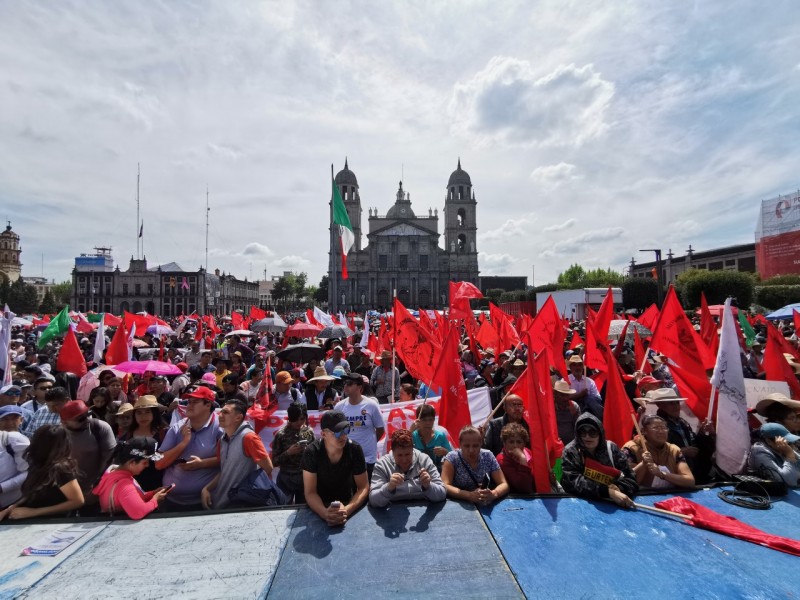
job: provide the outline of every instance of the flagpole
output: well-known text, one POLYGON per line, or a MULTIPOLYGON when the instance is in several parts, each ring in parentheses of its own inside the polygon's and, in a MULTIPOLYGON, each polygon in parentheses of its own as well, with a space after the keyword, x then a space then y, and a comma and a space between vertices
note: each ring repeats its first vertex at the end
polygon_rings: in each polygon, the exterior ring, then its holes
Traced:
POLYGON ((394 287, 393 294, 393 302, 392 309, 394 321, 394 325, 392 328, 392 365, 391 388, 391 403, 395 403, 395 397, 394 393, 395 387, 396 359, 395 343, 397 326, 396 318, 397 318, 396 304, 397 300, 397 291, 394 287))
POLYGON ((336 307, 337 291, 336 255, 335 246, 334 217, 334 206, 333 185, 335 185, 334 174, 334 166, 332 162, 331 167, 331 180, 332 184, 330 206, 330 270, 329 293, 330 301, 328 309, 329 313, 334 311, 336 307))
POLYGON ((139 239, 140 235, 140 198, 139 194, 140 182, 140 163, 137 163, 137 177, 136 200, 136 236, 137 258, 138 260, 140 257, 139 249, 140 247, 140 243, 139 239))

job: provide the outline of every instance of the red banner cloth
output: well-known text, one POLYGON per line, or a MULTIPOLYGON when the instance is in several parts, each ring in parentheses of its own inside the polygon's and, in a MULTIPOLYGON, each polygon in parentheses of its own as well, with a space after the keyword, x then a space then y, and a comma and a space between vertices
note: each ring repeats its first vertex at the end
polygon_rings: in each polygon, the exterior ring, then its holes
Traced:
POLYGON ((655 507, 689 516, 685 521, 689 525, 719 533, 793 555, 800 556, 800 541, 770 534, 740 521, 736 518, 720 514, 706 507, 681 497, 674 497, 654 503, 655 507))

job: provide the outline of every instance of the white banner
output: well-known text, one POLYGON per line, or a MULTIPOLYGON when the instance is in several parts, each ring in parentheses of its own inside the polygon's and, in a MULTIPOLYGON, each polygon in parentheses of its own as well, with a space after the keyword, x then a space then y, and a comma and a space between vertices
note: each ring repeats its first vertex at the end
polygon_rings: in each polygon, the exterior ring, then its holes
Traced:
POLYGON ((790 398, 790 389, 788 383, 784 381, 776 381, 753 379, 746 379, 744 381, 747 404, 748 408, 753 409, 759 401, 763 399, 768 395, 772 393, 781 393, 790 398))
MULTIPOLYGON (((379 405, 386 427, 385 435, 378 443, 378 456, 385 454, 386 440, 397 429, 409 429, 415 419, 415 408, 422 403, 422 398, 413 401, 379 405)), ((489 388, 484 387, 467 391, 472 422, 475 426, 482 425, 491 413, 491 406, 489 388)), ((259 434, 266 448, 271 451, 272 442, 275 432, 287 423, 286 411, 276 411, 270 418, 269 424, 261 430, 259 434)), ((320 423, 321 417, 324 411, 308 411, 308 425, 313 428, 316 437, 321 436, 320 423)), ((428 398, 427 403, 432 405, 438 411, 438 405, 440 398, 428 398)))

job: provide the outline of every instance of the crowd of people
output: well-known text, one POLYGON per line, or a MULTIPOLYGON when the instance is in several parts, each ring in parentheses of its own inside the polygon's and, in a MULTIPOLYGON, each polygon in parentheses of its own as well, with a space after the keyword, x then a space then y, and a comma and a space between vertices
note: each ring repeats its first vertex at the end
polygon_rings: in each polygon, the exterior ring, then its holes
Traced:
MULTIPOLYGON (((531 360, 525 344, 503 349, 481 348, 479 360, 473 355, 476 345, 462 330, 461 365, 467 388, 487 388, 495 412, 489 421, 466 426, 452 436, 438 425, 434 404, 418 401, 412 427, 387 433, 380 405, 434 396, 388 349, 374 355, 352 338, 317 340, 284 339, 280 334, 227 335, 224 330, 204 349, 191 330, 172 336, 143 335, 132 357, 159 357, 177 368, 170 377, 148 372, 134 376, 93 361, 95 341, 88 335, 79 344, 92 370, 83 378, 55 369, 59 340, 37 349, 37 333, 17 328, 8 347, 11 382, 0 389, 0 519, 14 520, 60 515, 124 514, 138 520, 157 510, 174 513, 301 502, 332 526, 342 525, 366 503, 379 507, 403 500, 442 502, 448 497, 480 505, 491 504, 507 494, 530 494, 536 491, 529 418, 522 397, 508 392, 531 360), (287 419, 266 448, 249 415, 268 383, 268 394, 287 419), (319 359, 293 362, 279 358, 281 347, 304 341, 320 345, 319 359), (320 436, 310 427, 308 411, 320 411, 320 436), (381 455, 379 443, 385 436, 387 451, 381 455)), ((650 375, 637 368, 625 339, 618 357, 631 407, 640 415, 637 430, 621 448, 606 438, 603 421, 606 387, 598 388, 584 361, 584 346, 571 344, 571 335, 585 336, 582 323, 573 323, 566 332, 564 356, 570 375, 565 379, 553 368, 550 382, 557 432, 565 447, 546 484, 552 492, 610 501, 629 508, 640 490, 690 488, 726 477, 714 465, 714 426, 707 420, 691 426, 682 397, 671 376, 669 357, 649 352, 650 375)), ((800 401, 772 392, 760 401, 751 415, 752 449, 748 463, 752 473, 793 486, 800 485, 800 401)), ((742 362, 745 375, 761 378, 765 333, 764 324, 742 362)), ((797 337, 791 325, 780 332, 797 349, 797 337)), ((794 355, 785 358, 797 377, 800 367, 794 355)))

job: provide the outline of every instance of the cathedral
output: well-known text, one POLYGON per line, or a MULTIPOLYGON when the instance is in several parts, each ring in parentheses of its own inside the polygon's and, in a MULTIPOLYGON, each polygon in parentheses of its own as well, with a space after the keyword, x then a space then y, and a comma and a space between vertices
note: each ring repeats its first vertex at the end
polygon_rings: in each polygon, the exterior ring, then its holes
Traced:
POLYGON ((9 221, 6 228, 0 235, 0 280, 5 280, 12 283, 20 278, 22 265, 20 261, 21 249, 19 245, 21 239, 13 230, 9 221))
POLYGON ((349 169, 347 161, 334 180, 344 202, 355 236, 355 242, 347 257, 348 279, 343 280, 341 274, 341 257, 338 240, 332 240, 329 264, 328 306, 330 311, 351 311, 362 312, 368 309, 391 310, 393 291, 407 308, 441 309, 448 305, 449 281, 468 281, 478 286, 479 275, 476 242, 476 200, 469 174, 463 170, 459 159, 457 169, 450 175, 446 188, 444 208, 444 248, 440 247, 439 218, 438 209, 427 209, 427 215, 416 216, 412 208, 410 194, 400 181, 394 202, 385 215, 379 215, 377 208, 368 208, 367 245, 362 247, 362 208, 358 182, 355 173, 349 169))

